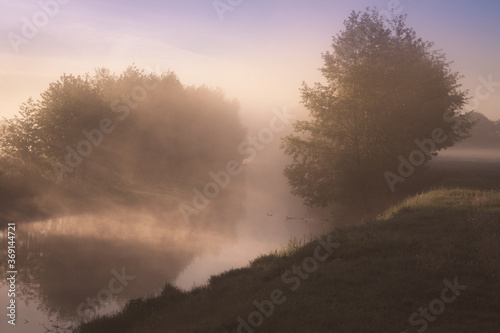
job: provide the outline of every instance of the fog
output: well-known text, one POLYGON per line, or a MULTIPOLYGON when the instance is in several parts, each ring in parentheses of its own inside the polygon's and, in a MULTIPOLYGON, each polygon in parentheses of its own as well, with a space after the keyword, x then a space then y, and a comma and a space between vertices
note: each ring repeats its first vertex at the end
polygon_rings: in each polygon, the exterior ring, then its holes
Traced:
POLYGON ((440 153, 438 158, 435 159, 435 162, 450 160, 468 161, 483 162, 500 162, 500 149, 496 148, 451 148, 440 153))
MULTIPOLYGON (((362 224, 378 217, 384 210, 408 196, 438 187, 500 188, 500 155, 498 10, 491 2, 362 1, 225 1, 67 2, 50 0, 51 8, 45 8, 45 2, 1 1, 0 28, 6 37, 1 45, 0 94, 0 177, 0 238, 3 244, 9 243, 8 223, 15 223, 19 332, 69 332, 76 324, 121 310, 129 301, 159 294, 167 283, 185 290, 208 284, 211 276, 246 265, 259 256, 286 247, 290 241, 306 242, 339 226, 362 224), (432 134, 431 145, 438 155, 416 150, 415 140, 431 140, 423 135, 432 134), (368 6, 376 6, 367 17, 344 24, 352 11, 364 10, 368 6), (460 142, 468 126, 465 114, 473 109, 471 137, 460 142), (397 24, 382 21, 407 12, 409 17, 397 24), (452 141, 434 140, 434 131, 442 129, 452 141), (404 21, 409 27, 394 34, 389 30, 404 21), (291 134, 299 135, 293 146, 282 139, 291 134), (392 171, 394 184, 387 186, 386 170, 392 171), (296 120, 302 122, 303 132, 293 130, 296 120), (446 118, 450 110, 456 113, 453 122, 446 118), (46 23, 35 21, 46 16, 46 23)), ((0 304, 7 303, 9 262, 1 260, 0 304)), ((0 331, 5 332, 12 326, 1 320, 0 331)), ((0 255, 7 259, 8 249, 3 245, 0 255)))
MULTIPOLYGON (((333 205, 318 209, 305 206, 302 198, 293 195, 282 170, 293 160, 280 149, 282 138, 292 133, 294 121, 310 119, 306 108, 268 104, 264 111, 251 108, 227 97, 224 92, 202 86, 184 86, 175 73, 151 74, 132 67, 120 75, 99 69, 92 78, 65 76, 46 90, 38 104, 26 104, 24 108, 38 117, 37 126, 31 126, 30 117, 6 120, 6 134, 18 154, 2 156, 3 175, 2 186, 7 189, 1 217, 4 225, 10 221, 17 221, 19 284, 19 296, 28 317, 27 331, 49 325, 71 328, 84 321, 119 310, 130 300, 155 295, 168 283, 186 290, 206 284, 211 276, 247 264, 258 256, 286 246, 291 239, 309 240, 347 222, 343 208, 333 205), (8 128, 25 130, 27 138, 35 138, 29 151, 19 149, 27 144, 8 128), (112 292, 112 279, 121 274, 129 277, 119 292, 112 292), (62 120, 60 102, 78 106, 76 113, 71 107, 62 120)), ((477 115, 483 122, 463 144, 441 152, 427 167, 429 171, 428 183, 433 186, 451 180, 475 179, 480 173, 496 180, 497 166, 500 161, 496 123, 477 115)), ((2 262, 2 294, 6 294, 6 262, 2 262)), ((372 198, 382 206, 387 204, 384 198, 372 198)), ((416 177, 415 181, 425 185, 427 180, 416 177)), ((0 237, 6 241, 7 233, 3 230, 0 237)), ((350 217, 359 212, 350 211, 350 217)), ((7 255, 5 247, 0 254, 7 255)))
MULTIPOLYGON (((71 178, 65 180, 62 187, 46 179, 35 176, 34 196, 26 195, 25 200, 39 215, 30 215, 25 223, 19 221, 16 236, 19 240, 17 265, 22 268, 18 277, 20 296, 27 314, 25 329, 36 330, 36 325, 73 327, 79 322, 120 309, 128 300, 155 295, 168 282, 187 290, 205 284, 211 276, 232 268, 244 266, 258 256, 287 246, 290 239, 308 240, 329 230, 333 224, 331 209, 314 209, 304 206, 301 199, 292 195, 282 171, 289 160, 280 150, 281 137, 291 132, 291 122, 304 117, 304 111, 274 106, 263 116, 241 115, 246 134, 239 140, 224 144, 221 150, 247 143, 244 147, 247 154, 216 152, 217 147, 211 146, 209 164, 196 161, 177 174, 188 184, 166 183, 166 199, 155 194, 158 183, 150 183, 142 178, 133 178, 137 170, 159 159, 143 150, 115 148, 127 142, 127 133, 118 130, 103 139, 103 143, 95 149, 86 163, 78 166, 86 169, 84 184, 95 184, 85 190, 79 181, 73 184, 71 178), (203 191, 204 184, 215 181, 208 174, 222 171, 230 157, 242 162, 241 173, 230 178, 228 187, 220 188, 220 193, 186 220, 180 209, 181 203, 193 207, 194 187, 203 191), (130 276, 134 277, 122 291, 103 301, 89 305, 88 301, 107 288, 110 280, 123 269, 130 276), (128 188, 137 193, 152 191, 154 195, 134 196, 131 200, 96 183, 96 179, 105 179, 108 184, 128 182, 128 188), (289 114, 290 124, 279 123, 276 114, 289 114), (264 137, 275 123, 280 130, 264 137), (251 137, 259 141, 257 146, 248 145, 251 137), (133 174, 130 165, 138 165, 133 174), (189 178, 180 172, 188 170, 189 178)), ((168 142, 164 128, 156 125, 151 116, 144 112, 138 122, 147 128, 148 137, 163 142, 168 142)), ((203 151, 190 152, 188 141, 180 154, 177 146, 171 151, 176 157, 203 155, 203 151)), ((2 262, 2 272, 7 272, 6 262, 2 262)), ((158 105, 159 101, 152 99, 149 105, 158 105)), ((1 239, 7 239, 6 232, 2 232, 1 239)))

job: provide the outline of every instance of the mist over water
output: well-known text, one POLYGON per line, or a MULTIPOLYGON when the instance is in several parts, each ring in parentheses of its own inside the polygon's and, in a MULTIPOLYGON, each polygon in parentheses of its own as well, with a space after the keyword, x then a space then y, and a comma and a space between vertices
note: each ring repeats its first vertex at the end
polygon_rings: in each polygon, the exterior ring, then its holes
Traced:
MULTIPOLYGON (((164 96, 156 91, 142 106, 146 111, 132 114, 130 119, 116 125, 118 130, 105 138, 102 145, 96 147, 87 162, 74 170, 87 180, 82 186, 95 186, 93 202, 80 202, 49 185, 33 199, 35 206, 42 207, 47 216, 59 212, 52 217, 18 224, 17 234, 19 322, 27 321, 18 332, 44 332, 50 327, 65 332, 79 323, 120 310, 130 300, 156 295, 169 283, 186 290, 205 284, 211 276, 233 268, 245 266, 251 260, 287 245, 290 239, 309 240, 316 235, 323 234, 343 222, 334 218, 334 208, 315 209, 304 206, 301 198, 291 194, 283 170, 292 160, 280 150, 281 138, 292 132, 291 122, 307 118, 306 110, 272 106, 263 111, 243 107, 238 115, 236 105, 228 103, 217 117, 212 114, 220 101, 203 88, 198 93, 194 88, 188 92, 197 97, 191 106, 181 110, 163 104, 166 98, 173 105, 184 103, 175 94, 164 96), (228 185, 220 188, 216 196, 204 199, 209 202, 186 219, 179 208, 181 203, 195 207, 193 200, 213 180, 211 174, 223 172, 231 160, 240 161, 242 170, 238 175, 231 175, 228 185), (100 185, 117 183, 134 192, 148 191, 165 200, 146 196, 131 203, 100 185), (204 106, 207 98, 210 111, 199 119, 196 107, 204 106), (188 125, 180 130, 182 123, 174 123, 181 116, 188 125), (147 176, 159 181, 150 181, 147 176)), ((453 148, 442 152, 429 163, 429 168, 442 174, 454 172, 457 179, 463 179, 461 172, 469 167, 468 163, 482 162, 488 172, 494 171, 500 159, 499 149, 453 148)), ((7 297, 6 262, 2 262, 1 299, 7 297)), ((6 322, 1 322, 0 329, 7 329, 6 322)), ((0 255, 6 256, 6 248, 1 248, 0 255)), ((1 232, 0 237, 6 239, 6 232, 1 232)))
MULTIPOLYGON (((0 2, 4 43, 0 50, 5 68, 1 70, 0 129, 0 285, 0 304, 17 303, 0 322, 0 333, 70 333, 83 323, 133 307, 122 319, 133 331, 189 330, 188 325, 173 329, 172 316, 181 321, 195 314, 196 331, 242 331, 245 319, 261 315, 263 321, 245 329, 287 331, 326 331, 366 325, 392 327, 405 320, 397 312, 421 304, 422 288, 414 296, 409 288, 395 288, 394 276, 374 285, 364 296, 395 294, 374 306, 355 306, 371 269, 379 273, 387 260, 387 276, 411 265, 423 286, 432 279, 422 279, 461 262, 461 257, 442 252, 426 263, 418 251, 427 251, 433 240, 426 237, 420 247, 412 238, 420 221, 439 227, 442 211, 421 214, 402 201, 435 189, 500 190, 500 74, 498 64, 499 2, 383 0, 359 1, 115 1, 98 2, 42 0, 0 2), (269 304, 283 313, 272 318, 249 299, 263 296, 292 258, 262 258, 248 270, 240 270, 241 279, 210 278, 285 247, 301 245, 336 228, 361 225, 346 231, 341 254, 313 260, 326 262, 297 299, 282 304, 269 294, 269 304), (377 229, 387 209, 410 216, 401 223, 377 229), (171 289, 190 290, 214 281, 209 289, 181 295, 191 297, 186 303, 171 289), (16 296, 10 296, 11 280, 15 268, 16 296), (242 294, 249 298, 248 307, 256 307, 245 315, 242 294), (347 245, 366 226, 357 246, 347 245), (195 304, 215 311, 204 319, 205 309, 193 310, 195 304), (294 326, 287 315, 309 327, 294 326), (140 301, 160 295, 156 304, 140 301), (10 236, 7 225, 15 224, 15 236, 10 236), (346 305, 346 317, 334 305, 346 305), (243 279, 252 287, 239 290, 243 279), (377 318, 369 324, 356 318, 377 318), (347 298, 329 286, 340 287, 347 298), (318 311, 312 304, 330 307, 318 311), (325 284, 331 279, 345 284, 325 284)), ((445 251, 472 239, 442 229, 446 236, 436 242, 445 251)), ((481 256, 488 259, 497 247, 490 230, 485 230, 487 250, 481 256)), ((473 204, 488 206, 487 192, 473 204)), ((465 309, 455 304, 446 318, 465 309)), ((412 284, 411 279, 403 278, 401 286, 412 284)), ((487 276, 477 269, 471 276, 487 276)), ((288 266, 296 274, 300 266, 288 266)))
MULTIPOLYGON (((229 185, 203 209, 187 223, 176 206, 162 206, 157 203, 146 203, 141 206, 127 207, 102 197, 100 210, 96 213, 76 214, 18 225, 19 301, 23 303, 20 312, 19 322, 29 321, 19 332, 45 332, 41 324, 49 328, 53 325, 63 327, 119 310, 129 300, 153 295, 161 291, 167 281, 185 290, 206 283, 209 277, 229 269, 243 266, 256 257, 287 245, 290 238, 307 239, 331 229, 332 221, 328 210, 313 210, 304 206, 301 199, 291 195, 282 171, 287 161, 279 149, 281 139, 291 128, 287 127, 256 153, 253 159, 244 163, 242 173, 233 177, 229 185), (119 292, 108 298, 109 282, 122 270, 133 279, 119 292)), ((269 124, 269 117, 248 125, 248 135, 255 135, 269 124)), ((204 173, 207 177, 198 181, 199 187, 209 180, 208 173, 220 171, 207 168, 204 173)), ((192 195, 183 194, 177 202, 191 203, 192 195)), ((2 273, 2 299, 6 280, 2 273)))

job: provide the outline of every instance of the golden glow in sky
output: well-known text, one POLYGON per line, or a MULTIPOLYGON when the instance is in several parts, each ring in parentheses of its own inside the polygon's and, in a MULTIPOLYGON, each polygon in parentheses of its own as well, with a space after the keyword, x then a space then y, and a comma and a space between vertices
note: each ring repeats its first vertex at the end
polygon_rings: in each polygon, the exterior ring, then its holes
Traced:
POLYGON ((17 113, 19 105, 31 97, 37 99, 42 92, 63 73, 76 74, 92 73, 96 67, 104 67, 119 73, 132 64, 145 69, 175 72, 183 83, 189 85, 205 85, 222 88, 228 98, 235 98, 240 101, 243 112, 270 112, 270 106, 298 107, 300 99, 299 91, 302 81, 309 83, 322 80, 318 68, 322 66, 321 53, 330 49, 331 37, 343 28, 342 23, 352 10, 362 10, 368 6, 375 6, 382 11, 393 9, 398 13, 408 13, 407 22, 423 39, 436 42, 436 48, 442 48, 450 61, 454 61, 453 68, 464 75, 463 84, 474 95, 476 91, 490 95, 479 102, 478 110, 494 120, 500 118, 500 76, 498 61, 500 52, 499 21, 500 5, 499 1, 432 1, 428 0, 320 1, 227 1, 118 1, 24 0, 20 1, 0 0, 0 32, 2 36, 0 44, 0 115, 10 117, 17 113), (493 87, 478 88, 482 80, 490 77, 493 87))

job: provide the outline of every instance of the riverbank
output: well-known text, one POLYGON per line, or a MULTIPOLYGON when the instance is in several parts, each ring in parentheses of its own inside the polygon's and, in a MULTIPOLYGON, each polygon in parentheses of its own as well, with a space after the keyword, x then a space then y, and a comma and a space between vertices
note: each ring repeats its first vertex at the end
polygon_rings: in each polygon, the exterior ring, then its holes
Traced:
POLYGON ((500 192, 454 188, 434 190, 408 199, 392 207, 376 219, 362 225, 338 228, 319 240, 314 240, 302 246, 293 243, 289 248, 256 258, 246 267, 231 270, 212 277, 207 284, 185 292, 169 285, 155 298, 132 300, 122 312, 111 317, 102 318, 81 327, 80 332, 287 332, 424 332, 497 332, 500 328, 500 281, 500 192))
POLYGON ((153 210, 157 205, 167 209, 174 209, 178 203, 178 197, 185 193, 178 190, 162 190, 150 188, 130 187, 112 187, 102 188, 95 184, 90 184, 54 183, 43 178, 34 176, 30 178, 12 177, 7 177, 0 175, 0 230, 6 229, 9 222, 23 223, 43 220, 51 218, 93 213, 95 214, 112 210, 117 207, 148 207, 153 210))

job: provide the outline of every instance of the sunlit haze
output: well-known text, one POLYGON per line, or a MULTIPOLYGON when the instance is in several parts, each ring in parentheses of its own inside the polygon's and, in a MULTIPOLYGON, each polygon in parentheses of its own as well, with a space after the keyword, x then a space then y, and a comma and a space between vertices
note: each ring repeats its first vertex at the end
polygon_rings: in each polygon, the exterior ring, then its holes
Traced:
MULTIPOLYGON (((231 11, 221 13, 223 21, 211 1, 190 0, 186 1, 67 1, 28 42, 19 44, 16 53, 7 35, 12 32, 22 36, 23 18, 31 19, 41 8, 36 0, 1 0, 0 29, 2 37, 0 44, 0 115, 10 117, 18 111, 18 107, 30 97, 36 98, 64 73, 73 74, 93 73, 95 68, 105 67, 120 74, 130 64, 161 71, 172 70, 178 75, 182 83, 189 85, 205 85, 222 88, 227 97, 239 99, 243 113, 266 113, 272 105, 296 107, 300 101, 299 91, 302 81, 309 83, 322 80, 318 68, 322 66, 321 53, 330 49, 331 37, 341 31, 343 21, 352 10, 362 10, 368 6, 376 6, 381 10, 389 10, 391 5, 399 12, 408 14, 408 25, 414 28, 423 39, 435 42, 435 46, 444 50, 449 60, 454 61, 452 68, 464 75, 463 84, 473 95, 478 83, 478 78, 492 76, 494 82, 500 82, 500 68, 497 63, 500 52, 499 22, 500 2, 491 0, 473 1, 455 1, 409 0, 398 2, 381 0, 373 1, 285 1, 271 0, 243 1, 231 11)), ((500 94, 498 90, 492 97, 480 104, 477 110, 494 120, 499 118, 500 94)))
POLYGON ((0 309, 0 333, 125 333, 202 332, 206 333, 401 332, 500 332, 500 109, 500 0, 85 0, 0 0, 0 309))

